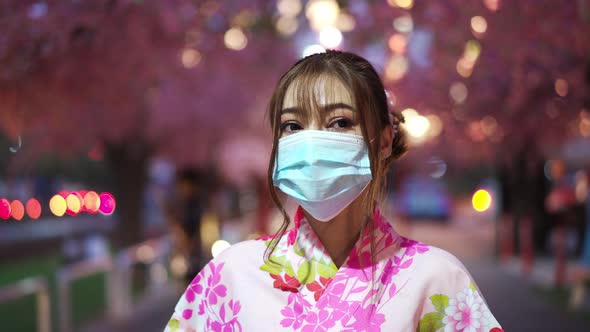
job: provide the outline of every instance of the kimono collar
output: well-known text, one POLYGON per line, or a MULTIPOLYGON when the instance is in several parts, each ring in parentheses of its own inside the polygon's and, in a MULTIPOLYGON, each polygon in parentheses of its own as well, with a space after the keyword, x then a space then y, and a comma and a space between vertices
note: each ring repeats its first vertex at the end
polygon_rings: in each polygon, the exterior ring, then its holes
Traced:
MULTIPOLYGON (((287 235, 287 245, 293 248, 296 252, 305 253, 305 257, 312 260, 330 265, 333 265, 332 259, 315 232, 305 217, 302 207, 299 206, 294 217, 294 227, 287 235)), ((351 256, 363 256, 363 258, 370 258, 370 249, 371 237, 373 237, 376 244, 379 239, 389 238, 387 245, 391 242, 399 237, 391 225, 382 215, 378 207, 375 207, 372 221, 373 225, 366 225, 361 235, 353 248, 351 253, 343 265, 350 261, 351 256), (370 231, 373 227, 373 232, 370 231)))

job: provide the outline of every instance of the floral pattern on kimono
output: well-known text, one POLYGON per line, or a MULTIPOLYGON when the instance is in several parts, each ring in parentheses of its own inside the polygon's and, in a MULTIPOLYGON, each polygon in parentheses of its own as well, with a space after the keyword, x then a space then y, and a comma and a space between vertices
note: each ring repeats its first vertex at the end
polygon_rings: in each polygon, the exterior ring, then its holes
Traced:
POLYGON ((311 332, 322 331, 502 331, 463 265, 450 254, 445 251, 399 235, 376 208, 372 224, 366 227, 342 266, 338 269, 299 208, 294 219, 294 227, 281 238, 269 261, 264 261, 262 257, 270 242, 269 237, 243 242, 233 246, 214 259, 198 274, 182 296, 165 331, 275 331, 279 330, 311 332))

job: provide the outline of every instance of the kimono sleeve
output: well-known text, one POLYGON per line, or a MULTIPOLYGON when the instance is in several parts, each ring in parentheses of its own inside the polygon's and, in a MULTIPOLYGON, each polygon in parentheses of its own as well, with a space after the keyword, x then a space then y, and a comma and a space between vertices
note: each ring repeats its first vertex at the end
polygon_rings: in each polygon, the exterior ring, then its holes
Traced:
POLYGON ((220 331, 224 328, 229 327, 238 328, 240 324, 237 319, 238 314, 241 308, 241 302, 228 298, 228 287, 223 277, 224 268, 225 262, 212 260, 204 267, 188 286, 175 307, 175 311, 166 326, 163 332, 192 332, 209 330, 220 331))
POLYGON ((459 260, 449 253, 444 252, 438 259, 439 263, 434 265, 439 271, 432 274, 429 284, 425 286, 422 308, 416 330, 418 332, 429 332, 442 331, 446 332, 463 331, 486 332, 503 332, 502 328, 491 312, 484 298, 467 270, 459 260))

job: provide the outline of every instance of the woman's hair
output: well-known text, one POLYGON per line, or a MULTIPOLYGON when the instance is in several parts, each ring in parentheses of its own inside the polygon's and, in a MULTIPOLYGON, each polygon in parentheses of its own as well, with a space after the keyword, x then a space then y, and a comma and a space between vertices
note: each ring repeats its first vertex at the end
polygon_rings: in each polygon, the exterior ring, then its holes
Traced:
MULTIPOLYGON (((287 90, 293 91, 297 105, 307 117, 317 116, 319 112, 313 111, 319 109, 320 94, 324 97, 324 101, 334 99, 334 89, 328 88, 335 80, 343 85, 351 95, 365 141, 368 142, 372 179, 363 205, 367 216, 372 217, 375 201, 381 199, 385 186, 385 178, 391 162, 402 156, 407 150, 405 134, 399 126, 404 120, 402 116, 389 108, 388 99, 381 79, 371 64, 360 56, 346 52, 329 50, 323 53, 314 54, 299 60, 281 77, 271 98, 268 110, 273 138, 273 143, 267 174, 270 193, 273 200, 283 216, 283 222, 264 254, 264 259, 268 261, 281 238, 290 224, 290 219, 273 184, 273 176, 278 149, 278 141, 281 135, 280 116, 287 90), (385 159, 381 159, 380 149, 383 129, 393 124, 394 134, 391 155, 385 159)), ((374 223, 370 222, 371 231, 374 223)))

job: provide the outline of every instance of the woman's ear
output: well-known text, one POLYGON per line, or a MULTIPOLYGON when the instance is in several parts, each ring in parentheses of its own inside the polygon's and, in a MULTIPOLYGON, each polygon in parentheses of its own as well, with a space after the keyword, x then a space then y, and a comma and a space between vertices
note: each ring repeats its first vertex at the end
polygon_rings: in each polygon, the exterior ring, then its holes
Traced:
POLYGON ((383 129, 382 133, 380 151, 381 156, 381 160, 384 160, 391 156, 392 152, 393 138, 394 133, 393 132, 393 126, 389 124, 383 129))

